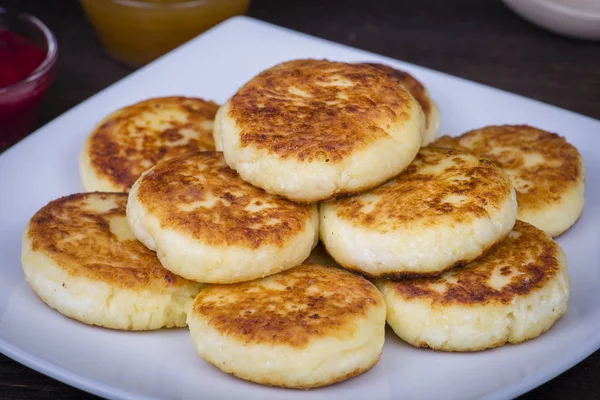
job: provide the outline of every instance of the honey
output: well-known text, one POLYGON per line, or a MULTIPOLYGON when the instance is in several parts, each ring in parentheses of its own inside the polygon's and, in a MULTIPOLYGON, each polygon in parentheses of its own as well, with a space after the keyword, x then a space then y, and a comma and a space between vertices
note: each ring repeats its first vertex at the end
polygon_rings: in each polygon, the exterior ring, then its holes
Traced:
POLYGON ((108 52, 116 58, 130 65, 139 66, 149 62, 180 45, 215 25, 233 16, 245 14, 250 0, 79 0, 108 52))

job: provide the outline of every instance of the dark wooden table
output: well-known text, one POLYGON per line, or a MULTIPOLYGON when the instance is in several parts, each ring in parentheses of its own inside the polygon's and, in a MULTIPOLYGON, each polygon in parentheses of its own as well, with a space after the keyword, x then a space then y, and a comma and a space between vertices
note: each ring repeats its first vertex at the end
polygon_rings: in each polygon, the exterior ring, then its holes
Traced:
MULTIPOLYGON (((524 95, 596 118, 600 118, 600 43, 582 42, 555 36, 525 22, 494 0, 381 0, 353 1, 331 0, 327 1, 307 0, 300 1, 254 0, 249 12, 251 16, 324 38, 410 62, 524 95)), ((21 9, 33 13, 47 23, 59 38, 60 54, 56 77, 39 113, 38 125, 44 124, 83 100, 130 73, 133 69, 116 62, 106 55, 75 0, 0 0, 0 7, 21 9)), ((89 399, 93 396, 57 382, 0 355, 0 399, 89 399)), ((522 399, 600 399, 600 352, 596 352, 583 362, 546 384, 524 395, 522 399)))

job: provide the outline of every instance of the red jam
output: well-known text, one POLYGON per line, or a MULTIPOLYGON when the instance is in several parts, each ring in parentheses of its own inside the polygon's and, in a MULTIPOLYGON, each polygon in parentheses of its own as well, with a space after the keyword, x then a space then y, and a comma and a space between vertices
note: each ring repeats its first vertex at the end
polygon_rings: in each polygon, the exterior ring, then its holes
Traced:
POLYGON ((44 60, 46 53, 29 40, 23 37, 9 31, 0 31, 0 88, 11 85, 27 78, 44 60))
POLYGON ((24 82, 42 63, 46 57, 46 51, 39 47, 30 40, 7 30, 0 30, 0 152, 31 132, 35 125, 35 114, 43 94, 51 81, 51 70, 39 77, 29 82, 24 82))

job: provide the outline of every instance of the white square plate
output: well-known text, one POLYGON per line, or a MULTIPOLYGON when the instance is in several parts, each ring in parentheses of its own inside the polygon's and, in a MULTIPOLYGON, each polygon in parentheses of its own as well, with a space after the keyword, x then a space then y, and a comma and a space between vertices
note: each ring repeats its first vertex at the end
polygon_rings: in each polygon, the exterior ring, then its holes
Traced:
POLYGON ((510 398, 534 388, 577 363, 600 347, 600 264, 599 260, 600 208, 600 139, 600 122, 574 113, 430 70, 310 37, 240 16, 226 22, 73 108, 0 156, 0 351, 20 362, 66 383, 106 397, 118 399, 309 399, 433 399, 510 398), (408 71, 424 82, 441 108, 443 133, 460 134, 466 130, 496 123, 527 123, 562 134, 582 152, 587 172, 586 207, 580 221, 558 240, 568 257, 572 287, 572 297, 568 313, 546 334, 527 343, 471 354, 446 354, 410 347, 389 333, 381 361, 367 373, 343 383, 306 392, 263 387, 236 379, 215 369, 197 356, 186 329, 141 333, 120 332, 87 326, 61 316, 42 303, 26 284, 20 265, 21 234, 28 219, 50 200, 82 190, 78 174, 78 153, 84 139, 98 120, 118 108, 148 97, 179 94, 202 97, 224 102, 241 85, 258 72, 281 61, 302 57, 325 58, 344 61, 380 61, 408 71))

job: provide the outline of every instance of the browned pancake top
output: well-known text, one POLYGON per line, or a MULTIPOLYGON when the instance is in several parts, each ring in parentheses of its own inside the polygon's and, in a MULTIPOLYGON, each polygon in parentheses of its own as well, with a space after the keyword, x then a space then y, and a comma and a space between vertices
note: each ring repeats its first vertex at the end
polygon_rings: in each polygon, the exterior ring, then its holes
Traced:
POLYGON ((383 300, 375 286, 365 279, 340 269, 312 264, 306 264, 269 277, 248 282, 229 285, 210 285, 202 291, 195 301, 192 309, 193 317, 204 319, 214 329, 245 344, 253 344, 284 345, 299 348, 305 347, 314 339, 329 337, 346 337, 351 335, 356 324, 364 323, 364 319, 373 307, 381 307, 383 300))
POLYGON ((126 213, 127 193, 87 193, 71 195, 52 201, 33 216, 29 224, 27 234, 31 241, 32 251, 42 252, 53 260, 71 276, 79 276, 108 283, 114 286, 136 289, 164 288, 187 285, 191 283, 175 275, 163 268, 156 255, 136 240, 126 221, 126 213))
POLYGON ((98 175, 103 176, 124 191, 128 191, 135 180, 145 171, 161 160, 195 152, 201 150, 215 150, 212 132, 213 121, 218 107, 215 103, 196 98, 174 97, 164 97, 143 101, 119 110, 109 116, 96 127, 89 140, 89 155, 92 166, 98 175))
POLYGON ((518 220, 508 237, 482 258, 461 268, 457 268, 439 277, 408 280, 395 282, 385 281, 385 285, 403 298, 410 300, 425 299, 435 305, 451 305, 455 304, 472 305, 484 305, 491 302, 509 303, 517 296, 525 296, 540 289, 557 275, 560 269, 558 245, 542 231, 529 224, 518 220))
POLYGON ((282 158, 294 158, 301 161, 310 161, 340 162, 354 152, 360 150, 386 136, 389 128, 408 119, 414 103, 405 89, 398 86, 397 81, 388 74, 378 69, 362 64, 351 64, 321 60, 296 60, 277 65, 259 74, 239 90, 231 99, 229 114, 241 131, 240 145, 265 150, 282 158))
POLYGON ((502 126, 491 126, 467 132, 458 138, 458 143, 476 154, 487 158, 498 164, 512 180, 517 192, 517 198, 520 208, 537 209, 560 200, 561 196, 568 190, 572 188, 583 179, 583 165, 578 150, 559 135, 525 125, 506 125, 502 126))
POLYGON ((259 189, 242 180, 236 172, 227 166, 221 152, 202 152, 160 163, 141 178, 136 198, 152 216, 158 219, 165 228, 174 230, 212 246, 234 246, 247 247, 255 249, 262 245, 285 246, 290 238, 305 230, 307 222, 311 220, 315 207, 314 205, 297 204, 259 189))
POLYGON ((423 84, 407 72, 393 68, 387 65, 378 63, 368 63, 366 64, 380 69, 391 75, 401 83, 417 101, 421 107, 426 117, 426 127, 429 127, 429 121, 431 110, 431 100, 427 91, 423 84))
POLYGON ((440 137, 426 147, 433 148, 441 148, 452 149, 460 151, 473 153, 470 150, 464 147, 460 146, 456 137, 453 137, 445 135, 440 137))
POLYGON ((342 198, 334 201, 336 214, 358 226, 366 227, 383 233, 397 229, 406 229, 414 220, 423 225, 440 225, 442 218, 450 218, 453 222, 467 223, 476 218, 488 215, 490 211, 499 209, 511 194, 511 186, 509 181, 498 167, 488 161, 470 154, 447 149, 432 149, 422 148, 415 159, 405 171, 389 182, 366 193, 352 197, 342 198))
POLYGON ((461 149, 489 159, 501 167, 509 177, 515 187, 520 210, 534 210, 559 201, 564 193, 584 180, 583 163, 578 150, 559 135, 524 125, 505 125, 503 126, 490 126, 470 131, 456 138, 444 136, 433 143, 429 147, 439 147, 461 149))

